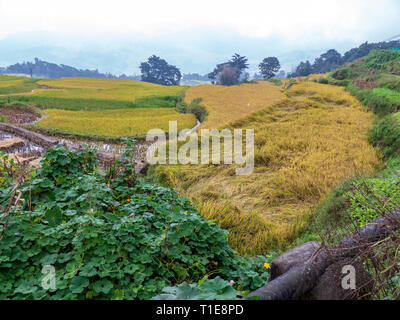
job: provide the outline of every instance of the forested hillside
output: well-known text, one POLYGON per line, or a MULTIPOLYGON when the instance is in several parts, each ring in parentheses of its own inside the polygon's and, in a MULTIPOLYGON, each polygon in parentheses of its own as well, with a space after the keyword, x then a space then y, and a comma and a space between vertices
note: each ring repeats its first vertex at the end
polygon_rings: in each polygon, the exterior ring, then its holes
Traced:
POLYGON ((339 67, 345 64, 366 56, 373 50, 381 50, 395 48, 400 48, 400 40, 395 40, 397 41, 393 41, 374 43, 370 43, 366 42, 356 48, 351 49, 342 55, 335 49, 331 49, 326 52, 319 57, 315 59, 314 63, 310 63, 309 61, 303 62, 299 64, 294 72, 289 75, 291 77, 296 77, 307 76, 314 73, 324 73, 333 71, 339 67))
POLYGON ((124 74, 119 76, 116 76, 109 73, 101 73, 97 70, 79 69, 69 66, 62 64, 58 65, 58 64, 48 62, 35 58, 34 62, 27 62, 17 63, 13 65, 6 67, 0 68, 0 74, 23 74, 28 75, 32 77, 51 78, 72 77, 83 77, 102 78, 119 79, 140 80, 140 76, 128 76, 124 74))

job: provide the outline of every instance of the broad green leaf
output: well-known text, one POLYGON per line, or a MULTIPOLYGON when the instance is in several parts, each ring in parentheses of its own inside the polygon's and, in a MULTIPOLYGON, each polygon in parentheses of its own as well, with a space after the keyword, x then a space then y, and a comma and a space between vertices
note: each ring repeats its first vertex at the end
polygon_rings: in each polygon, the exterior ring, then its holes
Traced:
POLYGON ((72 293, 81 293, 89 284, 89 279, 86 277, 80 276, 76 276, 72 279, 70 289, 72 293))
POLYGON ((54 227, 62 223, 62 213, 61 209, 57 206, 46 211, 45 215, 47 220, 49 224, 49 226, 54 227))

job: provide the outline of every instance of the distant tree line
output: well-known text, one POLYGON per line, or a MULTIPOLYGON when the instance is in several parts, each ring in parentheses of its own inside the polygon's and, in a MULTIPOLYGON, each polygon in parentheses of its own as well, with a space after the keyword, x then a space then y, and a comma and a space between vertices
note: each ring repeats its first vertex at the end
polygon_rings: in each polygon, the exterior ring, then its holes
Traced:
POLYGON ((209 81, 208 75, 201 75, 197 73, 190 73, 186 74, 183 74, 182 79, 182 80, 186 80, 191 81, 189 80, 204 81, 209 81))
POLYGON ((330 49, 319 57, 315 59, 314 63, 312 64, 308 61, 302 62, 296 67, 295 71, 289 74, 288 77, 307 76, 314 73, 323 73, 330 72, 345 64, 353 61, 364 56, 368 55, 371 50, 382 49, 387 49, 396 48, 400 47, 400 40, 386 42, 372 43, 366 42, 359 46, 348 51, 342 56, 339 52, 334 49, 330 49))
POLYGON ((122 79, 139 80, 141 76, 130 76, 123 74, 119 76, 112 75, 111 73, 101 73, 97 70, 79 69, 69 66, 62 64, 59 65, 54 63, 50 63, 36 58, 35 57, 34 62, 29 62, 17 63, 4 68, 0 68, 0 74, 26 74, 32 76, 51 78, 72 77, 82 77, 99 78, 122 79))

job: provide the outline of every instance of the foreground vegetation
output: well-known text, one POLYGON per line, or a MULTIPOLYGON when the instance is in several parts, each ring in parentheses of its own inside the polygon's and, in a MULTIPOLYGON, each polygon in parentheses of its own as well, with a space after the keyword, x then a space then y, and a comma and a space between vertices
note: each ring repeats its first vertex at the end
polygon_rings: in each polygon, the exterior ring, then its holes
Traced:
MULTIPOLYGON (((133 146, 130 141, 126 153, 105 173, 97 170, 93 150, 72 151, 59 146, 49 150, 43 160, 41 169, 30 174, 6 161, 2 162, 0 173, 0 205, 4 209, 0 217, 0 299, 148 299, 162 293, 164 287, 183 284, 173 292, 185 292, 183 288, 198 284, 204 297, 230 299, 246 295, 247 291, 262 286, 268 279, 266 257, 244 258, 236 255, 227 243, 227 232, 221 229, 213 222, 202 217, 186 198, 178 196, 173 190, 152 185, 136 177, 131 161, 133 146), (42 284, 44 266, 54 266, 56 274, 55 287, 50 289, 42 284)), ((171 289, 165 289, 171 296, 171 289)))
MULTIPOLYGON (((181 192, 194 200, 202 214, 209 219, 215 219, 218 224, 229 231, 230 244, 241 253, 256 254, 278 248, 295 239, 299 232, 308 225, 310 212, 328 192, 347 178, 357 175, 373 173, 381 163, 374 149, 368 142, 368 134, 373 122, 373 115, 365 110, 356 99, 345 92, 343 88, 306 82, 300 82, 286 92, 286 98, 263 110, 251 114, 247 117, 230 123, 227 128, 255 128, 255 170, 250 176, 235 176, 234 167, 221 165, 175 166, 159 166, 156 172, 169 183, 179 188, 181 192)), ((249 89, 262 91, 262 84, 249 89)), ((234 97, 238 101, 246 98, 239 95, 234 97)), ((235 90, 245 90, 241 85, 235 90)), ((204 125, 209 127, 208 120, 204 125)))

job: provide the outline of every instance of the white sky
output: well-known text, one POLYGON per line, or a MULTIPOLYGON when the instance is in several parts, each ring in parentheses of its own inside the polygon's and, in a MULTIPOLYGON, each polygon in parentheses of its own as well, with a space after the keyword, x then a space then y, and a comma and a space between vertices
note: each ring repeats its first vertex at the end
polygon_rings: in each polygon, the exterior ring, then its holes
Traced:
POLYGON ((94 35, 106 32, 112 34, 138 34, 147 36, 163 34, 165 32, 177 32, 193 28, 212 27, 234 31, 249 37, 266 37, 272 35, 285 37, 289 40, 315 35, 334 39, 343 38, 363 41, 368 33, 380 31, 382 35, 400 34, 400 28, 390 31, 400 18, 400 1, 396 0, 284 0, 264 1, 248 0, 185 0, 163 0, 159 1, 151 0, 130 1, 116 0, 32 0, 28 1, 18 0, 0 0, 0 39, 16 33, 32 31, 94 35))
POLYGON ((155 53, 185 71, 205 73, 210 71, 216 63, 226 61, 235 51, 248 57, 251 68, 255 70, 260 60, 266 56, 274 55, 279 57, 285 69, 290 70, 301 60, 313 59, 328 49, 335 48, 342 53, 367 41, 372 42, 383 41, 392 36, 400 33, 400 0, 210 0, 28 0, 0 0, 0 67, 21 61, 31 60, 36 57, 52 62, 63 63, 82 68, 98 68, 103 72, 124 73, 137 73, 140 62, 155 53))

